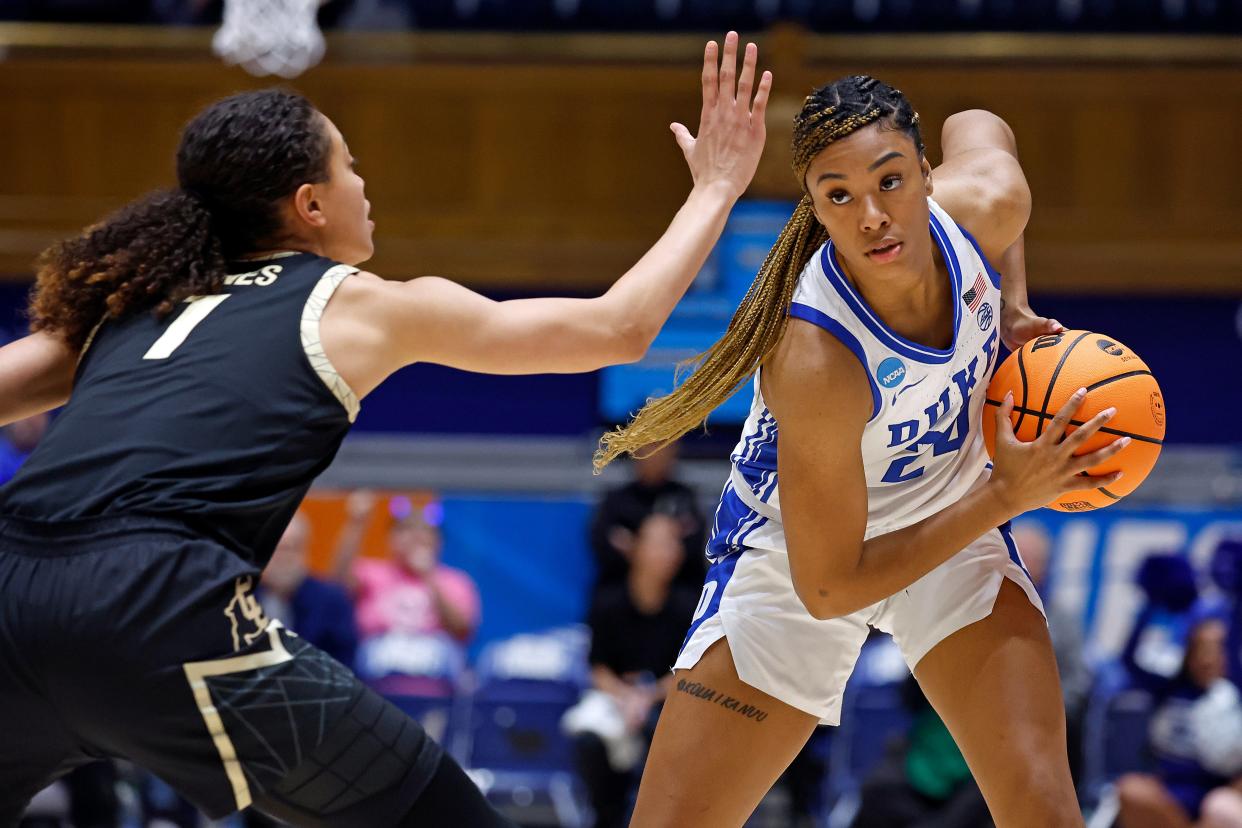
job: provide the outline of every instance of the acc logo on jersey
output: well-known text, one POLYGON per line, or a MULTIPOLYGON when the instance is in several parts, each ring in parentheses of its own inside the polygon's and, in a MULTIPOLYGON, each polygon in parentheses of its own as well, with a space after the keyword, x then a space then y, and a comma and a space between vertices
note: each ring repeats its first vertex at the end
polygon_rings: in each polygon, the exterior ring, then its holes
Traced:
POLYGON ((985 302, 981 307, 977 315, 977 321, 980 329, 985 331, 989 329, 993 320, 993 310, 990 304, 985 302))
POLYGON ((906 367, 900 359, 893 357, 889 357, 882 361, 875 372, 878 383, 885 388, 894 388, 902 382, 906 375, 906 367))

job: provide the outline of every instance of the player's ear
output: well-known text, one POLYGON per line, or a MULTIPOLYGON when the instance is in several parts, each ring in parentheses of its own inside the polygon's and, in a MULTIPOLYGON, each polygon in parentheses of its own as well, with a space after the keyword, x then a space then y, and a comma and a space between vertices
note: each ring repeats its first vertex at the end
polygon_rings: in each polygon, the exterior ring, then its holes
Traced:
POLYGON ((934 187, 932 177, 932 169, 930 163, 924 156, 921 161, 921 168, 927 195, 932 196, 934 187))
POLYGON ((326 217, 322 210, 322 206, 316 194, 314 184, 304 183, 298 187, 293 196, 293 202, 294 210, 300 220, 317 227, 323 226, 326 222, 326 217))

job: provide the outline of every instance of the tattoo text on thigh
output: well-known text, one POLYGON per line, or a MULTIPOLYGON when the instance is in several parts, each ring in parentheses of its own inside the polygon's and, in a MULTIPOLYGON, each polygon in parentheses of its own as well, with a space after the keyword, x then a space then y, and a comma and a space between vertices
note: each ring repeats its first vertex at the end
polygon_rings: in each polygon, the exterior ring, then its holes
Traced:
POLYGON ((676 686, 677 691, 724 708, 753 721, 761 722, 767 718, 768 713, 754 705, 745 703, 739 699, 706 686, 700 682, 679 679, 676 686))

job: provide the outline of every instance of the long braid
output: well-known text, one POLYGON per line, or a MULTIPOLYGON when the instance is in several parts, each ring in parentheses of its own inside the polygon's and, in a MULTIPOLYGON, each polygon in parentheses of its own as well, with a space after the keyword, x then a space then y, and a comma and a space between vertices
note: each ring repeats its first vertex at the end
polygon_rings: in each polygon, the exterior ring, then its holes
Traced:
POLYGON ((811 162, 825 147, 874 122, 881 121, 888 127, 909 132, 921 154, 924 148, 918 129, 918 116, 899 91, 867 75, 846 76, 811 93, 794 121, 793 149, 795 174, 805 192, 767 256, 730 322, 724 336, 707 351, 679 366, 676 380, 689 368, 694 370, 670 395, 648 401, 627 426, 605 433, 593 461, 597 472, 622 453, 632 453, 648 445, 666 446, 703 422, 709 413, 726 400, 752 375, 784 334, 792 298, 802 270, 818 248, 827 241, 827 233, 814 214, 811 198, 806 192, 805 173, 811 162))

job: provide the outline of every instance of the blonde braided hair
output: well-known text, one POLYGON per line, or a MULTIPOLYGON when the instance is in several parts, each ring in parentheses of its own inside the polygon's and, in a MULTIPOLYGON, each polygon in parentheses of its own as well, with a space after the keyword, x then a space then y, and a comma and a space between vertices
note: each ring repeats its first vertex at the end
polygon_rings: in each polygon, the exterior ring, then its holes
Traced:
POLYGON ((724 335, 709 350, 677 366, 674 392, 660 398, 650 399, 626 426, 604 433, 593 461, 596 473, 621 454, 652 446, 657 451, 704 422, 708 414, 735 393, 753 374, 784 333, 793 296, 801 272, 817 249, 827 240, 827 232, 817 220, 804 179, 810 163, 825 147, 878 120, 911 134, 921 155, 923 149, 917 114, 899 91, 867 75, 845 76, 809 94, 794 122, 793 141, 794 171, 804 193, 735 312, 724 335), (677 385, 688 368, 692 371, 682 384, 677 385))

